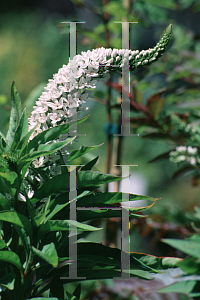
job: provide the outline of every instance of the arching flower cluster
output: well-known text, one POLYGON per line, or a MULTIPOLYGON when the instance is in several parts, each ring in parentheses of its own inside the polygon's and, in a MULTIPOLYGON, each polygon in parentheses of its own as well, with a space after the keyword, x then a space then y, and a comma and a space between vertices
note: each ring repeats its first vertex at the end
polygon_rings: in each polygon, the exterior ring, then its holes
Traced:
MULTIPOLYGON (((162 37, 155 47, 151 49, 139 51, 137 50, 134 51, 126 49, 110 49, 100 48, 85 52, 81 52, 81 55, 77 55, 66 65, 59 69, 58 73, 53 75, 53 79, 50 79, 44 91, 33 108, 31 116, 29 119, 29 131, 36 126, 36 127, 30 138, 31 139, 39 133, 51 127, 71 121, 77 117, 77 112, 88 109, 82 106, 82 104, 88 101, 96 87, 97 80, 102 78, 106 80, 109 76, 109 72, 116 71, 121 72, 121 68, 126 65, 129 65, 131 70, 151 63, 159 58, 165 50, 171 37, 172 27, 173 26, 169 25, 162 37)), ((40 167, 39 161, 34 164, 40 167)))

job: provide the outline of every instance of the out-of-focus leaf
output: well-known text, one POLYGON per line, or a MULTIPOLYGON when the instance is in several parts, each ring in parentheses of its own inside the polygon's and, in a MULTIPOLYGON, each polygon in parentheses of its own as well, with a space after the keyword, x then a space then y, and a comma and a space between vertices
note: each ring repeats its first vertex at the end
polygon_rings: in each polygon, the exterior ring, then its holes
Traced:
POLYGON ((147 104, 146 105, 154 117, 155 118, 159 115, 164 105, 164 98, 161 98, 162 91, 158 93, 153 95, 147 100, 147 104))
POLYGON ((167 244, 187 254, 197 258, 200 258, 200 244, 199 240, 197 241, 189 239, 191 240, 170 239, 163 239, 162 241, 167 244))
POLYGON ((193 280, 189 281, 182 281, 174 283, 170 285, 159 290, 157 291, 160 293, 181 293, 190 293, 193 289, 196 283, 196 280, 193 280))

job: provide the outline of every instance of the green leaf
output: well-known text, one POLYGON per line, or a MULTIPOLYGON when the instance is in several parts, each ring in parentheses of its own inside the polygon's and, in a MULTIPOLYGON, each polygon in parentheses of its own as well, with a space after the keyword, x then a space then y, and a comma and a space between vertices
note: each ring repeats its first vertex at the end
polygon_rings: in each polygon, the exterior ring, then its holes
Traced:
POLYGON ((5 196, 0 193, 0 209, 1 211, 5 210, 9 210, 11 207, 9 202, 5 196))
POLYGON ((32 236, 32 227, 30 221, 23 215, 14 211, 2 211, 4 212, 0 212, 0 220, 14 224, 19 226, 25 229, 27 233, 28 233, 31 238, 32 236))
POLYGON ((65 292, 67 296, 67 300, 78 300, 80 299, 76 297, 76 296, 71 294, 67 291, 65 291, 65 292))
POLYGON ((177 282, 161 289, 157 291, 160 293, 190 293, 193 289, 196 283, 195 279, 190 281, 183 281, 177 282))
POLYGON ((159 93, 152 95, 147 101, 146 107, 147 105, 147 107, 154 117, 155 118, 159 115, 164 105, 164 98, 161 98, 160 91, 159 93))
POLYGON ((187 257, 187 258, 177 263, 177 266, 181 268, 182 270, 188 274, 197 274, 197 272, 198 272, 200 268, 200 263, 199 265, 198 260, 192 257, 187 257))
POLYGON ((14 135, 14 139, 11 147, 11 151, 14 151, 17 147, 21 140, 28 132, 28 120, 26 112, 26 107, 23 111, 19 121, 19 123, 14 135))
MULTIPOLYGON (((58 175, 47 181, 36 191, 35 191, 32 201, 34 198, 41 199, 45 198, 51 195, 55 195, 59 193, 68 192, 69 192, 69 173, 65 173, 65 174, 58 175)), ((82 171, 78 171, 77 174, 77 189, 86 188, 90 187, 91 186, 98 186, 104 183, 108 183, 114 181, 118 181, 122 179, 122 177, 115 176, 101 173, 100 172, 82 171)))
POLYGON ((0 261, 4 261, 12 264, 16 266, 19 270, 21 274, 22 279, 23 277, 23 268, 21 264, 19 256, 15 253, 11 251, 0 251, 0 261))
POLYGON ((31 151, 36 151, 41 144, 45 144, 50 141, 56 140, 60 135, 65 133, 69 131, 69 129, 73 128, 75 125, 80 123, 84 121, 89 117, 87 115, 87 117, 80 119, 79 120, 70 122, 66 124, 56 126, 43 131, 33 138, 29 143, 26 149, 26 153, 33 152, 31 151))
POLYGON ((5 275, 1 278, 0 283, 1 288, 2 286, 8 288, 9 290, 13 290, 14 288, 14 286, 16 275, 15 273, 9 273, 5 275))
POLYGON ((18 177, 17 173, 13 172, 6 173, 0 172, 0 177, 2 177, 6 180, 8 184, 14 187, 18 186, 17 185, 18 177))
POLYGON ((17 127, 22 113, 21 102, 19 95, 16 89, 15 82, 13 81, 11 88, 11 111, 10 118, 9 127, 6 138, 8 145, 11 147, 12 144, 14 139, 15 131, 17 127))
POLYGON ((104 144, 99 144, 101 145, 93 146, 89 147, 81 146, 80 149, 76 150, 72 150, 71 149, 70 154, 67 159, 69 161, 73 160, 89 152, 90 151, 99 147, 104 144))
POLYGON ((119 176, 115 176, 98 172, 86 171, 78 171, 77 174, 77 188, 87 187, 92 186, 99 185, 111 182, 118 181, 122 180, 123 178, 119 176))
POLYGON ((79 283, 75 290, 74 289, 73 295, 78 299, 80 299, 81 291, 81 284, 79 283))
POLYGON ((163 242, 187 254, 197 258, 200 258, 200 243, 199 241, 191 240, 192 239, 188 240, 172 239, 162 239, 163 242))
POLYGON ((40 225, 40 227, 38 231, 38 239, 45 234, 49 232, 56 231, 66 231, 70 230, 85 231, 95 231, 100 230, 103 228, 98 228, 85 224, 80 223, 72 220, 48 220, 47 223, 40 225))
POLYGON ((52 242, 53 243, 48 244, 43 247, 42 251, 39 250, 32 246, 33 253, 34 253, 39 257, 45 261, 49 264, 51 264, 55 269, 58 265, 58 258, 56 249, 54 243, 52 242))
POLYGON ((84 171, 90 171, 96 163, 99 157, 98 155, 97 157, 92 160, 85 165, 86 166, 81 167, 81 170, 84 171))
POLYGON ((0 250, 1 250, 5 248, 7 248, 7 244, 1 239, 0 240, 0 250))
POLYGON ((90 205, 95 206, 98 204, 106 204, 110 204, 122 202, 122 198, 124 194, 125 195, 127 200, 128 197, 130 201, 141 200, 146 199, 154 201, 155 199, 151 197, 147 196, 131 194, 118 192, 106 192, 102 193, 98 192, 100 193, 94 193, 81 198, 77 201, 77 206, 86 206, 90 205))
POLYGON ((35 216, 34 221, 35 224, 38 228, 43 222, 44 224, 44 222, 46 218, 46 216, 49 212, 49 210, 48 210, 43 213, 41 213, 35 216))
POLYGON ((59 150, 73 141, 76 137, 72 137, 74 138, 68 138, 67 140, 55 143, 48 144, 44 145, 44 144, 38 146, 38 151, 35 151, 31 152, 23 157, 22 156, 19 160, 19 162, 26 162, 31 161, 36 158, 41 157, 41 156, 51 154, 59 150))
POLYGON ((57 193, 69 192, 69 173, 65 173, 67 174, 62 174, 58 175, 47 181, 39 188, 36 190, 31 201, 33 204, 33 200, 34 198, 41 199, 45 198, 49 196, 59 194, 57 193))

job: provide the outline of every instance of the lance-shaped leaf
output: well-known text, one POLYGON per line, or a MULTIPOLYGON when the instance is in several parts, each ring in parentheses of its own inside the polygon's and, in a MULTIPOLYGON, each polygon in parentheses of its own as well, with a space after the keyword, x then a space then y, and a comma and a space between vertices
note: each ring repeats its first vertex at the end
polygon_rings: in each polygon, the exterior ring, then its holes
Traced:
MULTIPOLYGON (((68 192, 69 192, 69 173, 65 173, 65 174, 58 175, 47 181, 35 192, 33 198, 42 199, 51 195, 55 195, 59 193, 68 192)), ((108 182, 118 181, 122 179, 122 177, 115 176, 98 172, 84 171, 78 171, 77 178, 77 189, 93 187, 94 186, 98 186, 104 183, 110 183, 108 182)))
POLYGON ((77 188, 87 187, 92 186, 99 185, 111 182, 118 181, 122 180, 123 178, 119 176, 115 176, 98 172, 86 171, 78 171, 77 174, 77 188))
POLYGON ((17 147, 23 137, 27 134, 28 130, 28 120, 26 112, 26 107, 23 111, 19 121, 19 123, 16 130, 14 135, 14 139, 12 144, 11 147, 11 151, 14 151, 17 147))
POLYGON ((30 221, 23 215, 14 211, 4 211, 0 212, 0 220, 3 221, 9 222, 9 223, 17 225, 25 229, 29 236, 32 237, 32 227, 30 221))
POLYGON ((81 167, 81 170, 84 171, 90 171, 96 163, 99 157, 98 155, 97 157, 92 160, 85 165, 86 166, 81 167))
POLYGON ((193 289, 196 283, 196 280, 182 280, 184 281, 177 282, 163 288, 157 291, 160 293, 185 293, 189 294, 193 289))
POLYGON ((77 150, 72 150, 71 149, 70 154, 67 159, 69 161, 73 160, 89 152, 90 151, 99 147, 104 144, 99 144, 101 145, 87 147, 83 146, 79 147, 81 148, 77 150))
POLYGON ((11 147, 12 144, 14 139, 15 131, 18 125, 22 111, 21 105, 21 101, 18 93, 16 89, 15 82, 13 81, 11 88, 11 113, 10 118, 9 127, 6 138, 8 145, 11 147))
POLYGON ((151 197, 147 196, 132 194, 117 192, 105 192, 103 193, 97 193, 91 194, 81 198, 77 201, 77 206, 84 206, 100 204, 109 204, 122 202, 123 196, 123 195, 131 201, 142 200, 146 199, 154 201, 155 199, 151 197))
POLYGON ((44 145, 44 144, 39 145, 37 151, 35 151, 31 152, 24 156, 19 159, 19 162, 27 162, 31 161, 36 158, 40 157, 44 155, 52 154, 61 149, 65 146, 71 143, 76 137, 72 137, 74 138, 68 138, 67 140, 55 143, 48 144, 44 145))
POLYGON ((186 240, 174 239, 163 239, 162 241, 167 244, 187 254, 197 258, 200 258, 200 241, 198 240, 194 240, 190 239, 186 240))
POLYGON ((27 146, 26 151, 26 153, 29 153, 30 151, 34 151, 38 150, 39 145, 49 143, 47 142, 52 141, 58 139, 60 135, 65 133, 69 131, 69 129, 73 128, 76 124, 79 124, 87 119, 89 116, 86 117, 66 124, 56 126, 43 131, 37 135, 31 140, 27 146))
POLYGON ((52 241, 52 243, 45 245, 41 251, 36 248, 32 246, 33 253, 37 255, 38 257, 42 259, 49 264, 51 264, 54 268, 58 266, 58 257, 56 249, 54 244, 52 241))
POLYGON ((38 239, 45 234, 49 232, 56 231, 66 231, 70 230, 85 231, 95 231, 100 230, 103 228, 98 228, 85 224, 80 223, 72 220, 49 220, 44 224, 40 225, 38 232, 38 239))

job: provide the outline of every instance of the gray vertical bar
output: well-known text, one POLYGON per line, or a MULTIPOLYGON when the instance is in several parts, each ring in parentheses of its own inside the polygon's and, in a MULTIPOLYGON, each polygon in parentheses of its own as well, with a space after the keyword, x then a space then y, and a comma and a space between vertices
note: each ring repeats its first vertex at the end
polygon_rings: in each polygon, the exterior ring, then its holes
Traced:
MULTIPOLYGON (((138 134, 130 134, 130 101, 129 96, 126 91, 128 87, 129 92, 130 90, 129 69, 129 59, 128 62, 124 65, 122 62, 122 96, 121 113, 121 134, 115 134, 112 136, 138 136, 138 134)), ((122 23, 122 49, 128 49, 130 48, 129 37, 129 23, 139 23, 137 22, 129 22, 125 21, 127 22, 113 22, 116 23, 122 23)), ((125 56, 123 53, 122 57, 122 61, 123 63, 125 56)))
MULTIPOLYGON (((73 259, 73 263, 69 265, 69 279, 86 279, 86 277, 77 277, 77 229, 71 229, 70 231, 70 223, 69 226, 69 259, 73 259)), ((76 221, 76 200, 74 200, 77 196, 77 191, 76 184, 77 180, 76 175, 76 167, 80 165, 69 165, 70 169, 69 174, 69 192, 70 212, 70 220, 76 221)), ((67 279, 67 277, 61 277, 61 279, 67 279)), ((73 228, 72 224, 71 227, 73 228)))
MULTIPOLYGON (((78 22, 74 21, 76 22, 65 21, 67 22, 60 22, 63 23, 68 23, 70 24, 69 41, 69 60, 72 60, 76 54, 77 50, 77 46, 76 29, 76 24, 79 23, 87 23, 83 21, 78 22)), ((69 136, 80 136, 84 135, 85 137, 85 134, 77 134, 77 124, 76 122, 73 128, 69 130, 69 136)), ((77 108, 75 107, 76 108, 71 108, 71 110, 73 114, 73 120, 77 121, 77 108)), ((68 138, 68 134, 63 134, 63 140, 68 138)), ((67 146, 63 148, 64 151, 68 149, 68 146, 67 146)), ((67 160, 65 156, 64 159, 65 163, 67 163, 67 160)))
MULTIPOLYGON (((122 208, 121 237, 121 251, 122 249, 121 256, 121 277, 124 278, 130 278, 130 242, 129 235, 130 237, 129 222, 129 210, 125 209, 123 206, 123 202, 128 201, 129 201, 129 192, 130 188, 129 187, 128 190, 128 194, 126 193, 122 193, 122 208)), ((117 166, 122 166, 122 177, 126 177, 130 175, 129 172, 129 167, 132 166, 139 166, 137 165, 114 165, 117 166)), ((130 187, 130 178, 127 178, 122 180, 122 188, 121 186, 122 191, 127 189, 127 180, 128 182, 128 186, 130 187)), ((128 207, 129 208, 130 206, 130 202, 128 207)))

